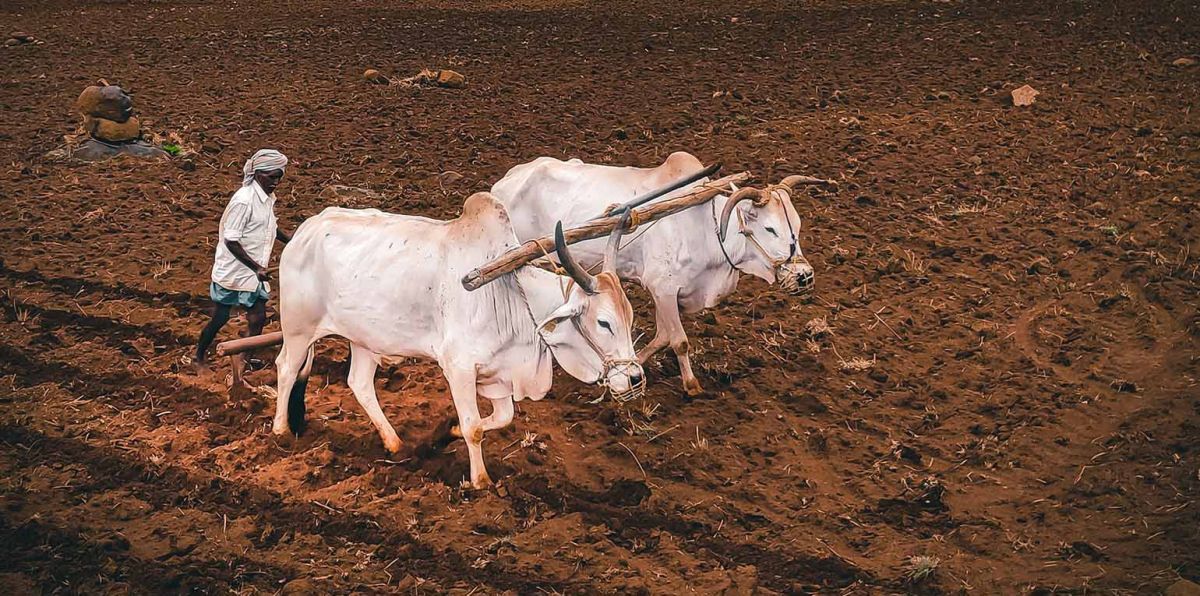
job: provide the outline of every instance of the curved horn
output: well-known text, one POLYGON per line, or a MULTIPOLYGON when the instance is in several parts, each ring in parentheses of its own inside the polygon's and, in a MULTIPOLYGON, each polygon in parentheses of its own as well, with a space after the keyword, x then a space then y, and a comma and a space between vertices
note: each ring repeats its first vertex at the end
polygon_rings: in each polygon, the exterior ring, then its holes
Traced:
POLYGON ((818 185, 831 186, 836 186, 836 182, 831 180, 821 179, 813 177, 801 175, 791 175, 784 178, 779 185, 787 187, 791 192, 801 186, 818 185))
POLYGON ((726 202, 719 220, 719 240, 723 242, 727 234, 727 229, 730 217, 739 202, 749 199, 753 199, 756 203, 762 199, 762 194, 761 190, 755 188, 747 187, 738 190, 731 195, 726 202))
POLYGON ((631 210, 626 210, 618 223, 614 228, 610 236, 605 253, 604 260, 603 270, 611 273, 616 274, 618 253, 622 236, 631 219, 631 210))
POLYGON ((555 249, 560 263, 569 276, 588 294, 596 294, 596 281, 594 277, 578 264, 570 254, 566 243, 561 221, 556 223, 555 238, 555 249))

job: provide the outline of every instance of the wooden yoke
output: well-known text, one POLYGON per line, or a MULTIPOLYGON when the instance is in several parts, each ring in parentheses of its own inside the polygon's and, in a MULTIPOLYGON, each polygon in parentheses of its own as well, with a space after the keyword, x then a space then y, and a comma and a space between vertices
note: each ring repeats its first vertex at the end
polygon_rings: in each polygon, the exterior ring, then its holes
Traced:
MULTIPOLYGON (((706 202, 718 195, 728 191, 731 184, 741 184, 750 179, 750 172, 741 172, 702 184, 682 195, 633 209, 631 216, 632 227, 653 221, 706 202)), ((542 247, 553 247, 555 243, 553 235, 528 241, 470 272, 461 281, 466 290, 475 290, 505 274, 510 273, 546 254, 542 247)), ((564 236, 567 244, 608 236, 624 217, 619 214, 592 220, 578 227, 565 231, 564 236)))

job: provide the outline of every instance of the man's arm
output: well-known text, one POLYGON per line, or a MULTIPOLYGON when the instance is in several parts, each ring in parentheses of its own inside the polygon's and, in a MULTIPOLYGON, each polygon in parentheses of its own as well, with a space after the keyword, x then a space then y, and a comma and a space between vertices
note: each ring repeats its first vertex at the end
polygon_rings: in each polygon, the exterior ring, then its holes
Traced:
POLYGON ((260 281, 264 281, 268 280, 268 273, 265 267, 260 266, 249 256, 240 242, 232 240, 226 240, 225 244, 232 254, 237 259, 255 272, 260 281))
POLYGON ((291 235, 285 233, 282 229, 277 227, 276 232, 276 239, 281 242, 287 244, 291 239, 291 235))

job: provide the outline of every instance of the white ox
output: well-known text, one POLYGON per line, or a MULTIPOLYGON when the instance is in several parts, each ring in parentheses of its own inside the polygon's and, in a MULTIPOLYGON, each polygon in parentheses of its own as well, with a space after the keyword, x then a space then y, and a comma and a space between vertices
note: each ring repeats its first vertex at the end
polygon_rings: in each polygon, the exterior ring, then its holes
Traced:
MULTIPOLYGON (((324 336, 338 335, 351 340, 351 358, 348 385, 378 431, 388 451, 399 452, 402 443, 378 404, 373 377, 381 356, 433 358, 439 363, 449 384, 458 417, 458 435, 464 438, 469 450, 471 484, 478 488, 491 484, 480 449, 484 431, 505 427, 513 420, 513 400, 540 399, 551 389, 553 363, 556 359, 569 374, 587 383, 602 382, 615 392, 639 391, 644 384, 631 339, 632 309, 615 274, 609 268, 593 277, 574 263, 558 229, 557 253, 571 277, 525 266, 471 293, 460 282, 470 270, 519 245, 503 206, 485 192, 468 197, 459 219, 445 221, 366 210, 328 208, 302 224, 281 255, 279 308, 284 341, 277 359, 278 398, 273 430, 277 435, 304 428, 304 386, 311 364, 313 342, 324 336), (480 416, 476 395, 488 398, 494 410, 485 419, 480 416)), ((615 253, 621 236, 619 227, 610 237, 610 249, 615 253)))
MULTIPOLYGON (((740 275, 745 273, 775 284, 796 295, 809 291, 813 282, 813 270, 802 254, 796 238, 802 223, 790 198, 795 186, 819 182, 807 177, 793 176, 765 189, 744 188, 647 225, 632 233, 621 251, 616 273, 623 279, 637 280, 652 296, 656 310, 656 335, 637 355, 642 364, 664 347, 671 346, 677 358, 685 390, 692 396, 704 391, 692 371, 688 354, 688 340, 680 318, 680 309, 689 314, 715 305, 735 290, 740 275), (728 227, 739 233, 726 233, 728 227)), ((512 168, 490 191, 510 212, 517 236, 523 241, 545 235, 559 221, 571 227, 603 214, 616 198, 630 198, 662 187, 702 169, 700 161, 686 152, 675 152, 656 168, 617 167, 587 164, 577 159, 565 161, 544 157, 512 168)), ((577 244, 572 250, 579 262, 590 269, 601 261, 603 246, 594 241, 577 244)), ((664 196, 669 197, 686 192, 687 187, 664 196)))

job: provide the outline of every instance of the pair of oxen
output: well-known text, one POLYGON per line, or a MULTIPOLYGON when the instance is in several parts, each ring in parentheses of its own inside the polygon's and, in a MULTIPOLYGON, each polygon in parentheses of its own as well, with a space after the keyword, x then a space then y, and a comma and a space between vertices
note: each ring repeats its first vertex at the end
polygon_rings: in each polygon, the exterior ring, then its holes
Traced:
POLYGON ((478 489, 491 484, 480 447, 485 432, 507 426, 513 419, 515 400, 540 399, 550 390, 554 362, 580 381, 601 384, 622 400, 642 394, 646 382, 641 365, 663 347, 673 348, 687 393, 703 391, 690 366, 687 338, 679 314, 712 307, 735 289, 740 275, 751 274, 797 295, 811 288, 814 273, 797 244, 801 221, 791 200, 793 185, 804 184, 799 176, 765 188, 744 187, 626 233, 619 224, 609 237, 567 245, 561 228, 586 222, 621 200, 659 188, 702 168, 691 154, 677 152, 656 168, 611 167, 545 158, 514 167, 490 191, 469 196, 458 219, 446 221, 367 210, 328 208, 302 224, 281 255, 279 305, 284 342, 277 359, 278 399, 273 428, 276 434, 303 431, 304 393, 316 339, 334 334, 350 340, 351 356, 348 384, 391 453, 401 451, 401 441, 379 406, 373 377, 382 357, 418 357, 436 359, 449 383, 459 423, 451 432, 468 444, 471 484, 478 489), (555 255, 566 275, 526 265, 471 292, 463 288, 464 275, 528 240, 544 236, 556 231, 555 255), (622 278, 638 281, 651 295, 656 306, 656 334, 649 344, 635 352, 632 309, 620 283, 622 278), (481 417, 477 397, 491 401, 492 413, 481 417))

